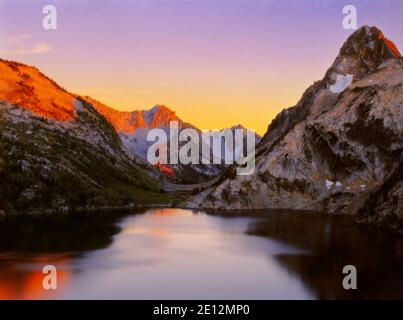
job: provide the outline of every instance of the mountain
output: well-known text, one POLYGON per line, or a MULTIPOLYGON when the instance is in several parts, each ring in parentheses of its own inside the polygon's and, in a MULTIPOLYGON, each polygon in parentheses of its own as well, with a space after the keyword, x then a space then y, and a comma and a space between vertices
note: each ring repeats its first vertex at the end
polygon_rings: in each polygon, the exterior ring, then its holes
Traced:
POLYGON ((402 199, 403 191, 403 161, 402 160, 396 163, 395 167, 381 184, 370 193, 367 196, 363 206, 358 209, 356 213, 356 221, 360 223, 368 223, 382 226, 386 226, 397 230, 403 235, 402 223, 403 217, 403 203, 402 199))
POLYGON ((65 211, 88 207, 135 205, 141 203, 171 202, 172 197, 162 192, 159 172, 137 157, 129 158, 124 151, 122 144, 112 125, 85 99, 68 92, 43 74, 36 68, 12 61, 0 60, 0 181, 0 212, 22 212, 65 211))
POLYGON ((255 172, 249 176, 235 176, 233 167, 229 168, 215 185, 186 202, 186 206, 195 208, 234 209, 281 208, 315 210, 333 213, 356 214, 363 221, 376 221, 379 225, 391 220, 396 228, 403 228, 401 181, 401 166, 403 146, 403 60, 396 46, 375 27, 364 26, 352 34, 343 45, 336 59, 323 78, 308 88, 296 106, 282 111, 270 124, 267 132, 257 146, 255 172), (369 205, 374 212, 367 215, 365 209, 369 205))
POLYGON ((171 121, 178 121, 178 129, 192 128, 196 128, 177 117, 175 112, 163 105, 157 105, 149 110, 144 110, 128 112, 118 111, 110 107, 105 105, 98 101, 86 96, 86 100, 91 102, 99 113, 100 113, 112 124, 119 135, 128 153, 132 155, 137 155, 145 159, 147 158, 147 153, 148 147, 153 143, 147 143, 147 134, 152 129, 158 128, 163 129, 169 132, 169 125, 171 121))
MULTIPOLYGON (((85 97, 95 108, 101 114, 113 125, 121 140, 129 156, 138 156, 145 160, 147 159, 147 151, 154 142, 147 142, 147 135, 151 129, 162 129, 166 132, 168 139, 168 144, 161 147, 169 153, 171 141, 169 140, 170 126, 170 122, 174 121, 178 122, 178 126, 179 132, 185 129, 193 129, 198 131, 200 142, 202 131, 193 125, 184 121, 177 116, 175 112, 163 105, 157 105, 149 110, 141 110, 128 112, 118 111, 96 100, 89 97, 85 97)), ((178 165, 162 164, 156 164, 157 168, 168 177, 176 182, 187 183, 191 183, 202 182, 217 176, 222 173, 226 166, 218 164, 202 165, 193 164, 185 165, 179 163, 178 165)), ((229 128, 233 131, 236 129, 243 129, 245 135, 247 129, 240 125, 229 128)), ((202 151, 199 145, 199 158, 202 159, 202 151)), ((255 133, 256 141, 259 141, 260 137, 255 133)), ((178 146, 185 145, 181 141, 178 146)), ((224 154, 222 149, 222 160, 224 154)))

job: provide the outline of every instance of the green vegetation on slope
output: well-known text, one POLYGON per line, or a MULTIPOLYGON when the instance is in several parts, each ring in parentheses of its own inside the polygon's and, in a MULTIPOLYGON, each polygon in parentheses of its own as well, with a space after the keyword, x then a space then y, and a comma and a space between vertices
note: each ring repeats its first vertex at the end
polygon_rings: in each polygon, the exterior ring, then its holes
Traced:
POLYGON ((0 210, 7 212, 30 212, 69 210, 86 207, 122 206, 144 204, 170 204, 176 200, 175 196, 163 192, 160 183, 132 161, 122 152, 119 140, 114 137, 115 132, 109 128, 98 118, 98 114, 90 111, 80 116, 79 122, 83 122, 83 132, 72 132, 68 129, 56 127, 46 119, 33 117, 26 121, 11 121, 0 118, 0 210), (89 142, 80 135, 95 128, 103 140, 99 141, 89 142))

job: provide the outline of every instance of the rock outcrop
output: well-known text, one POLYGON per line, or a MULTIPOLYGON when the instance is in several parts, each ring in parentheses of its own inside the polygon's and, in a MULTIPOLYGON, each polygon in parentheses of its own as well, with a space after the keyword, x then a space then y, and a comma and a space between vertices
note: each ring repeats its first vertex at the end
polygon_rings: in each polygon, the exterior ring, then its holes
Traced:
MULTIPOLYGON (((296 106, 282 111, 271 123, 267 132, 257 147, 255 172, 249 176, 237 176, 233 174, 234 168, 230 168, 221 178, 219 182, 187 202, 186 206, 195 208, 236 209, 282 208, 316 210, 339 214, 352 214, 360 210, 360 216, 366 216, 362 212, 366 199, 375 192, 381 194, 377 203, 380 208, 385 201, 389 203, 384 196, 401 199, 401 177, 394 183, 386 183, 398 164, 402 161, 403 141, 403 60, 395 45, 382 34, 377 28, 364 26, 351 35, 342 47, 338 56, 323 78, 308 88, 296 106)), ((401 219, 401 200, 397 207, 391 204, 390 214, 401 219)), ((381 214, 374 207, 375 215, 390 215, 385 213, 381 214)))

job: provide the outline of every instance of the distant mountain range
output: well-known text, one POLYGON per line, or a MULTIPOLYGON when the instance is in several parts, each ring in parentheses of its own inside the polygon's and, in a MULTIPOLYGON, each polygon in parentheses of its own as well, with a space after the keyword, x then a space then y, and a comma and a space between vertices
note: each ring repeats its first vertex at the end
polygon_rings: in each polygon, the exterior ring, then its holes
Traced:
MULTIPOLYGON (((147 135, 150 130, 157 128, 162 129, 167 132, 169 138, 169 128, 172 121, 178 122, 179 131, 190 128, 195 129, 201 135, 202 131, 195 126, 180 119, 175 112, 163 105, 157 105, 148 110, 141 110, 129 112, 118 111, 89 97, 85 97, 86 101, 89 101, 99 113, 103 115, 114 127, 121 139, 126 152, 130 155, 135 156, 139 156, 146 161, 148 148, 154 143, 152 142, 147 142, 147 135)), ((201 182, 221 174, 226 165, 186 165, 178 164, 176 165, 169 165, 159 166, 162 172, 169 172, 168 177, 172 177, 176 182, 192 183, 201 182)), ((231 127, 230 130, 239 129, 243 129, 245 135, 247 129, 241 125, 231 127)), ((170 147, 170 142, 168 139, 168 146, 161 146, 169 151, 170 147)), ((262 138, 255 133, 256 143, 262 138)), ((200 149, 200 158, 203 156, 200 149)), ((222 160, 224 154, 222 150, 222 160)))
POLYGON ((109 207, 147 203, 172 203, 173 197, 162 192, 161 175, 158 170, 138 157, 129 158, 123 150, 120 139, 113 127, 89 102, 68 92, 43 74, 38 69, 15 62, 0 60, 0 181, 0 212, 26 212, 69 211, 74 208, 109 207))
POLYGON ((356 214, 358 221, 386 225, 399 229, 403 232, 403 174, 402 165, 403 143, 403 58, 394 44, 377 28, 365 26, 353 33, 343 45, 338 56, 321 81, 316 82, 308 88, 296 106, 283 110, 270 124, 267 132, 257 146, 256 169, 252 176, 236 176, 232 173, 234 167, 229 168, 217 183, 187 202, 187 207, 217 209, 252 209, 275 208, 314 210, 340 214, 356 214))
POLYGON ((221 165, 179 165, 173 166, 161 165, 151 166, 146 160, 147 145, 146 138, 148 130, 155 128, 167 130, 170 121, 178 121, 180 129, 195 127, 179 119, 174 112, 164 106, 156 106, 148 111, 119 112, 89 97, 81 97, 67 91, 34 67, 15 62, 0 59, 0 181, 0 211, 15 212, 54 210, 68 211, 74 208, 129 205, 143 203, 171 203, 178 198, 163 191, 163 181, 169 179, 175 182, 195 183, 219 175, 225 167, 221 165))
MULTIPOLYGON (((263 139, 256 135, 256 170, 251 176, 236 176, 237 165, 212 164, 208 165, 151 165, 145 160, 149 144, 145 139, 150 129, 159 128, 169 132, 169 121, 178 121, 179 130, 191 128, 201 132, 198 128, 182 120, 166 106, 158 105, 150 109, 127 112, 118 111, 89 97, 81 97, 68 92, 35 68, 13 61, 0 60, 0 182, 0 215, 6 212, 19 212, 69 211, 79 209, 150 204, 181 205, 194 208, 223 209, 258 209, 275 208, 312 210, 340 214, 355 214, 357 221, 389 226, 403 231, 403 172, 402 168, 403 146, 403 60, 397 47, 375 27, 364 26, 347 39, 334 62, 323 78, 309 87, 295 106, 284 110, 271 122, 263 139), (196 183, 203 182, 214 177, 213 181, 193 190, 201 192, 187 199, 182 195, 164 192, 164 183, 196 183)), ((243 127, 234 125, 231 130, 243 127)))

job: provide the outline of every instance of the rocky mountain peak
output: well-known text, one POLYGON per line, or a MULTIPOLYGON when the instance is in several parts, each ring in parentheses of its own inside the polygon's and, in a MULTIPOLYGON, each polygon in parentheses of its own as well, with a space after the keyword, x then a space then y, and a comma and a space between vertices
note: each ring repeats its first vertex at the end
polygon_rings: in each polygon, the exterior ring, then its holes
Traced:
POLYGON ((352 34, 347 40, 341 49, 340 54, 344 56, 349 56, 354 55, 359 57, 364 62, 375 67, 388 59, 401 57, 401 55, 395 44, 384 36, 383 32, 376 27, 364 26, 352 34))
POLYGON ((379 66, 390 59, 397 59, 401 58, 401 54, 394 43, 385 37, 383 33, 377 27, 363 26, 352 34, 343 45, 338 56, 329 70, 324 80, 329 80, 333 81, 337 79, 337 74, 345 76, 347 75, 351 75, 355 81, 378 69, 379 66))
POLYGON ((167 107, 168 106, 158 104, 156 105, 149 110, 150 112, 155 113, 159 113, 163 112, 168 113, 176 113, 167 107))
POLYGON ((402 207, 402 178, 401 171, 403 140, 401 127, 402 117, 401 106, 403 102, 403 65, 401 56, 395 45, 385 37, 379 29, 365 26, 358 30, 347 39, 335 61, 322 80, 316 82, 308 88, 295 106, 284 110, 272 121, 267 132, 256 148, 255 171, 250 176, 235 176, 229 168, 222 176, 219 182, 187 201, 186 206, 194 208, 225 209, 299 209, 351 214, 359 213, 361 221, 392 226, 403 230, 402 207))
POLYGON ((148 124, 150 128, 166 127, 169 126, 169 122, 172 121, 177 121, 181 122, 181 118, 177 117, 176 113, 164 105, 157 105, 147 111, 143 111, 143 117, 148 124))

